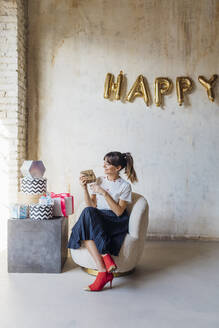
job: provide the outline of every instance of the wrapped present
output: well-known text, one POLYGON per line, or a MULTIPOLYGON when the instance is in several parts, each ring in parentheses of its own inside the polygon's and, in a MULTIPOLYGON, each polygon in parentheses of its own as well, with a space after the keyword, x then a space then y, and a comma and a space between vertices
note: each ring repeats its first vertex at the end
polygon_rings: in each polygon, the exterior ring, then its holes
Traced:
POLYGON ((25 160, 23 163, 23 165, 21 167, 21 173, 22 173, 24 177, 35 178, 42 178, 46 170, 44 165, 42 161, 25 160))
POLYGON ((25 204, 29 205, 31 204, 35 204, 39 202, 40 198, 41 196, 42 198, 43 194, 36 194, 34 195, 30 194, 26 194, 22 192, 18 192, 18 203, 21 204, 25 204))
POLYGON ((73 196, 69 193, 64 193, 56 194, 52 192, 53 193, 50 193, 51 198, 54 199, 54 207, 53 214, 55 217, 64 216, 66 217, 74 213, 74 200, 73 196))
POLYGON ((45 205, 39 204, 29 205, 29 215, 30 219, 39 220, 47 220, 52 218, 53 216, 53 205, 45 205))
POLYGON ((54 200, 55 199, 51 198, 52 197, 48 194, 45 195, 40 197, 39 202, 39 204, 46 205, 54 205, 54 200))
POLYGON ((45 178, 32 178, 26 177, 20 179, 21 185, 21 191, 26 194, 33 194, 31 195, 38 194, 42 194, 46 192, 47 188, 47 179, 45 178))
POLYGON ((29 206, 27 205, 13 204, 11 208, 11 217, 17 219, 24 219, 28 218, 29 206))
POLYGON ((93 170, 84 170, 86 171, 81 171, 80 174, 86 177, 87 183, 91 183, 96 182, 96 177, 93 170))

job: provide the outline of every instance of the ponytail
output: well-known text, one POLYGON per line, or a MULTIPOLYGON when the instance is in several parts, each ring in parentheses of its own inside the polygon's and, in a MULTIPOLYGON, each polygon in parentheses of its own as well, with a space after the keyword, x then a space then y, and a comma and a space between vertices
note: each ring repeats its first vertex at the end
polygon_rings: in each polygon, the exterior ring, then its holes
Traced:
POLYGON ((126 174, 128 179, 133 183, 138 181, 138 180, 133 164, 134 164, 133 162, 133 158, 129 152, 122 154, 126 160, 125 173, 126 174))
POLYGON ((133 162, 133 158, 132 156, 129 152, 125 153, 118 152, 114 151, 115 152, 110 152, 105 155, 104 158, 109 164, 116 166, 116 167, 121 166, 121 171, 124 167, 125 169, 125 174, 126 174, 128 179, 133 183, 138 181, 138 179, 136 173, 134 169, 133 162))

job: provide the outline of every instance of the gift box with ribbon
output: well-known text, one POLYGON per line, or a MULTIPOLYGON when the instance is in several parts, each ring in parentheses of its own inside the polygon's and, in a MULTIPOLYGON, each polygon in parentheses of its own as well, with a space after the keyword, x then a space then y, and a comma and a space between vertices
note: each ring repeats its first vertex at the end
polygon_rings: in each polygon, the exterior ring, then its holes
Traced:
POLYGON ((66 217, 74 213, 74 200, 73 196, 69 193, 64 193, 56 194, 52 192, 48 195, 54 200, 54 204, 53 213, 54 217, 64 216, 66 217))
POLYGON ((96 182, 96 177, 94 172, 92 169, 90 170, 81 171, 80 174, 86 178, 87 183, 91 183, 96 182))
POLYGON ((48 192, 46 195, 40 197, 39 202, 39 204, 44 205, 54 205, 54 198, 53 200, 49 194, 48 192))
POLYGON ((15 219, 25 219, 27 218, 29 213, 28 214, 29 210, 29 206, 27 205, 13 204, 11 208, 11 217, 15 219))

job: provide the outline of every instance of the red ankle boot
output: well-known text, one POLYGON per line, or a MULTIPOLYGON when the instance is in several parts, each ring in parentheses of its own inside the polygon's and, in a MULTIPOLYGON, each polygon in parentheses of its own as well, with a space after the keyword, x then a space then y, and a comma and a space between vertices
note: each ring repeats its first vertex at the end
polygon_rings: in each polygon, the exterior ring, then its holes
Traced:
POLYGON ((104 263, 108 272, 112 272, 116 270, 117 267, 114 261, 110 255, 108 254, 106 254, 102 256, 104 261, 104 263))
POLYGON ((109 282, 110 282, 110 288, 112 288, 112 281, 114 277, 112 273, 104 272, 98 272, 98 274, 94 283, 85 288, 84 289, 84 290, 91 291, 101 291, 105 285, 109 282))

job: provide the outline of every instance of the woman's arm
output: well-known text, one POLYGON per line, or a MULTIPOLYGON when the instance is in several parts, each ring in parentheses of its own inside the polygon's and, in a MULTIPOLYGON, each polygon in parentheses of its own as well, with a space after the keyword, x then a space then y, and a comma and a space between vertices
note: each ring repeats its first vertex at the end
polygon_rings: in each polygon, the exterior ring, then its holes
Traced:
POLYGON ((123 213, 127 206, 127 202, 123 200, 120 199, 118 203, 116 203, 109 193, 98 185, 94 184, 92 187, 93 191, 97 192, 103 195, 112 211, 118 216, 121 216, 123 213))
POLYGON ((82 186, 84 193, 84 198, 86 206, 91 207, 89 206, 93 207, 96 207, 96 195, 94 195, 90 196, 90 195, 87 188, 87 180, 85 176, 80 176, 80 185, 82 186))
POLYGON ((118 203, 116 203, 110 195, 110 194, 105 191, 105 193, 103 195, 111 209, 117 216, 121 216, 126 208, 127 206, 127 202, 123 200, 120 199, 118 203))
POLYGON ((92 202, 92 206, 96 208, 97 204, 96 195, 94 194, 90 196, 92 202))

